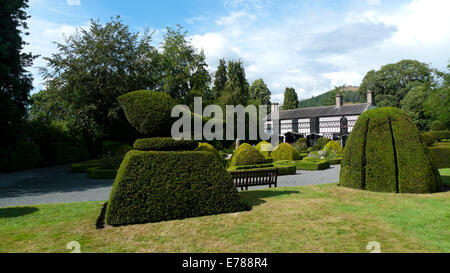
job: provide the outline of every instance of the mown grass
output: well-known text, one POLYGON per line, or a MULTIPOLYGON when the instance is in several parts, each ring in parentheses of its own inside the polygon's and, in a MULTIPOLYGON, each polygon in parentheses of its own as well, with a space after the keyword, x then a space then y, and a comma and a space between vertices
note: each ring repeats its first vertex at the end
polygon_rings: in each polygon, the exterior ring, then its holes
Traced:
POLYGON ((242 200, 252 206, 251 211, 121 227, 107 227, 101 230, 95 230, 95 222, 103 202, 89 202, 65 204, 53 204, 8 208, 0 208, 0 252, 70 252, 65 245, 71 241, 79 241, 82 252, 367 252, 366 246, 369 241, 378 241, 381 245, 381 252, 450 252, 450 192, 424 195, 374 193, 339 187, 335 184, 295 187, 248 191, 240 193, 242 200))

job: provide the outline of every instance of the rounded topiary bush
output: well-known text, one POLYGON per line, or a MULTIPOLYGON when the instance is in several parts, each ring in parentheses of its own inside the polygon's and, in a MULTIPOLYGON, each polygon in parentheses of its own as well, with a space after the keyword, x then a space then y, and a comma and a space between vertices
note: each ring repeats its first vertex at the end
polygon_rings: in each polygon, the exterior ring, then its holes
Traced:
POLYGON ((326 156, 340 156, 343 154, 343 150, 341 147, 340 143, 336 141, 329 141, 324 147, 323 151, 324 150, 326 154, 326 156))
POLYGON ((303 153, 307 152, 308 147, 307 144, 306 138, 299 138, 299 139, 295 141, 292 145, 293 148, 299 153, 303 153))
POLYGON ((272 152, 274 147, 273 146, 272 144, 266 141, 261 141, 255 146, 255 150, 256 149, 262 153, 265 158, 270 158, 271 152, 272 152))
POLYGON ((313 151, 317 151, 322 150, 327 143, 331 141, 330 139, 326 138, 319 138, 313 146, 312 149, 313 151))
POLYGON ((230 165, 228 166, 232 167, 234 166, 249 165, 261 164, 265 163, 265 157, 256 149, 250 145, 246 143, 243 143, 236 149, 231 158, 230 165))
POLYGON ((140 132, 149 136, 169 136, 170 134, 171 126, 174 120, 171 116, 171 112, 176 103, 170 96, 161 92, 145 90, 137 90, 139 91, 130 92, 118 97, 119 103, 123 109, 126 117, 130 124, 136 128, 140 132))
POLYGON ((341 164, 340 185, 347 187, 380 192, 417 193, 429 193, 441 190, 442 186, 440 176, 428 150, 423 141, 418 130, 409 116, 399 109, 391 107, 383 107, 366 111, 358 119, 348 139, 341 164))
POLYGON ((215 147, 208 143, 199 143, 198 146, 194 151, 205 151, 213 153, 218 159, 220 159, 222 158, 218 150, 214 148, 215 147))
POLYGON ((438 120, 431 122, 430 130, 431 129, 433 131, 441 131, 445 129, 444 126, 443 122, 438 120))
POLYGON ((209 152, 181 151, 140 151, 134 150, 127 153, 117 173, 107 206, 106 215, 106 223, 110 225, 124 225, 178 219, 222 213, 238 212, 241 208, 239 196, 231 176, 225 169, 221 161, 209 152))
POLYGON ((422 134, 422 138, 424 142, 427 146, 430 146, 434 144, 436 140, 434 138, 432 133, 430 132, 426 132, 422 134))
POLYGON ((134 142, 133 147, 134 149, 146 151, 191 151, 195 149, 198 145, 198 141, 188 140, 183 140, 185 139, 178 140, 168 137, 164 138, 148 138, 138 139, 134 142))
POLYGON ((298 152, 290 145, 286 143, 280 143, 275 149, 272 153, 271 156, 272 157, 274 161, 285 160, 291 160, 289 161, 299 160, 302 158, 298 152))

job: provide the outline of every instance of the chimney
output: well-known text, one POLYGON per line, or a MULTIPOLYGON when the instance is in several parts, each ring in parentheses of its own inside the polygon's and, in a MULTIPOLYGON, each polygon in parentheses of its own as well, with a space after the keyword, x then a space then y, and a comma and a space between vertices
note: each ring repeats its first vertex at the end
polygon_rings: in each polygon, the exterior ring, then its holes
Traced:
POLYGON ((339 92, 337 92, 335 99, 336 97, 336 105, 337 107, 341 107, 343 104, 343 95, 339 92))
POLYGON ((271 113, 278 112, 279 110, 279 103, 272 103, 271 106, 271 113))
POLYGON ((376 105, 375 104, 374 96, 374 92, 370 90, 368 90, 367 93, 367 103, 372 106, 376 105))

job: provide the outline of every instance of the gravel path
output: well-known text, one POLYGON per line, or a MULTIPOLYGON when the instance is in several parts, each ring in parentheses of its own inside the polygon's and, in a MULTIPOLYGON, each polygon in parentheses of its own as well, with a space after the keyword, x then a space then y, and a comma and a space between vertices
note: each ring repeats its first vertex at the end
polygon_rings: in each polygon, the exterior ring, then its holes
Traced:
MULTIPOLYGON (((89 179, 85 173, 75 174, 71 173, 69 165, 54 166, 4 174, 0 174, 0 207, 28 205, 50 203, 64 203, 88 201, 99 201, 108 199, 113 180, 99 180, 89 179)), ((334 165, 329 169, 321 171, 297 171, 297 175, 282 176, 278 177, 278 187, 321 184, 338 182, 340 167, 339 165, 334 165)), ((251 189, 267 188, 267 185, 248 188, 251 189)))

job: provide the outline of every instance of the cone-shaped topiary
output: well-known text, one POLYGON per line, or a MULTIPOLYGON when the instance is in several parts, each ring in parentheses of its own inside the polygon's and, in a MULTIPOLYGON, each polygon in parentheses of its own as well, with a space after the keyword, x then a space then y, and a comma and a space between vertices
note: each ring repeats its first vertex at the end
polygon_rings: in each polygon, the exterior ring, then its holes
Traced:
POLYGON ((273 145, 266 141, 261 141, 255 146, 255 150, 256 149, 262 153, 265 158, 270 158, 271 153, 273 150, 273 145))
POLYGON ((338 156, 343 154, 343 150, 340 145, 339 142, 335 141, 329 141, 324 147, 324 151, 326 151, 326 154, 329 155, 336 155, 338 156))
POLYGON ((293 148, 299 153, 303 153, 307 152, 308 147, 307 144, 306 138, 299 138, 299 139, 295 141, 292 145, 293 148))
POLYGON ((220 159, 222 158, 218 150, 214 148, 215 147, 208 143, 199 143, 197 148, 193 151, 205 151, 213 153, 218 159, 220 159))
POLYGON ((161 92, 145 90, 139 90, 137 91, 129 92, 117 98, 125 113, 125 115, 130 124, 136 128, 140 132, 149 136, 169 136, 170 134, 171 126, 174 120, 171 116, 171 112, 176 103, 170 96, 161 92))
POLYGON ((380 192, 417 193, 431 193, 441 190, 442 186, 440 176, 428 150, 424 143, 420 134, 410 117, 398 108, 384 107, 366 111, 359 117, 346 144, 341 164, 340 185, 347 187, 380 192))
POLYGON ((282 143, 278 145, 277 146, 271 155, 274 161, 284 160, 288 160, 292 161, 297 160, 301 160, 302 158, 298 152, 290 145, 286 143, 282 143))
POLYGON ((236 149, 232 156, 230 164, 230 167, 236 166, 247 165, 263 164, 265 161, 265 157, 256 149, 250 145, 246 143, 243 143, 236 149))

